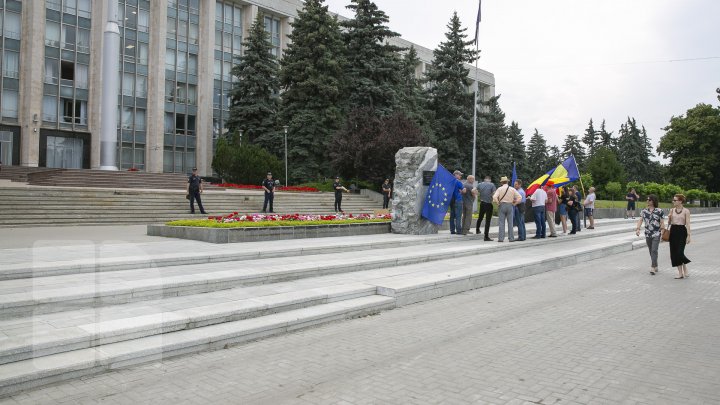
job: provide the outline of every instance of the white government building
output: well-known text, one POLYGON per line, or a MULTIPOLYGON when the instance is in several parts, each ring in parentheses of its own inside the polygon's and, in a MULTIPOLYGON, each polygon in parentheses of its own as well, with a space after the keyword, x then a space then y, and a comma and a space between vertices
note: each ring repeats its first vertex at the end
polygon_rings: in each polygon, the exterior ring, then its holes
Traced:
MULTIPOLYGON (((251 0, 247 1, 193 0, 118 0, 120 47, 118 52, 117 141, 107 150, 115 150, 117 167, 121 170, 133 168, 148 172, 187 173, 195 165, 202 174, 210 174, 213 142, 222 132, 229 113, 227 96, 233 81, 230 71, 234 58, 242 54, 242 41, 257 15, 263 15, 266 30, 270 33, 275 54, 280 57, 288 44, 287 36, 302 4, 301 0, 251 0)), ((0 161, 5 165, 40 167, 96 169, 101 167, 101 132, 102 69, 104 34, 110 3, 106 0, 0 0, 0 22, 2 70, 0 81, 0 161)), ((470 77, 478 77, 481 98, 486 99, 494 94, 494 75, 471 67, 470 77)), ((398 38, 392 42, 405 47, 415 45, 422 63, 416 68, 419 76, 433 58, 431 50, 398 38)))

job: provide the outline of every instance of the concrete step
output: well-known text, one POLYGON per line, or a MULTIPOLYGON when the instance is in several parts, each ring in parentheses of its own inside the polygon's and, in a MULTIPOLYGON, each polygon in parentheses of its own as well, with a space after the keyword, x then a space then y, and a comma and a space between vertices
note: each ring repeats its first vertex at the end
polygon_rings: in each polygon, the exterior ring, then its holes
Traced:
POLYGON ((61 353, 0 365, 0 397, 26 389, 50 383, 93 374, 107 370, 155 361, 174 356, 206 350, 222 348, 230 345, 298 330, 325 323, 376 313, 393 307, 393 298, 379 296, 369 296, 289 311, 257 318, 242 320, 113 343, 61 353))

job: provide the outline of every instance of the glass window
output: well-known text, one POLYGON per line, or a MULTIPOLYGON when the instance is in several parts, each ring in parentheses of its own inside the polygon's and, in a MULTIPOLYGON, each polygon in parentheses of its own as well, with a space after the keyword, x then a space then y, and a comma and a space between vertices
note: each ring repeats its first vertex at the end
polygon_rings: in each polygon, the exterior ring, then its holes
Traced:
POLYGON ((148 64, 148 55, 149 51, 148 44, 140 42, 138 42, 137 62, 138 64, 147 66, 148 64))
POLYGON ((148 32, 149 30, 149 11, 141 9, 139 10, 138 19, 138 30, 144 32, 148 32))
POLYGON ((57 110, 58 102, 56 96, 43 96, 43 104, 42 117, 43 121, 53 122, 57 122, 57 110))
POLYGON ((19 78, 19 54, 20 53, 6 50, 5 49, 3 59, 3 76, 11 78, 19 78))
POLYGON ((21 21, 20 14, 12 12, 6 11, 5 14, 3 30, 3 35, 8 38, 20 40, 21 36, 21 21))
POLYGON ((45 80, 44 78, 45 83, 54 84, 58 84, 59 74, 59 67, 58 60, 49 58, 46 58, 45 61, 45 80))
POLYGON ((123 74, 122 83, 122 95, 131 97, 134 96, 134 83, 135 81, 133 75, 129 73, 125 73, 123 74))
POLYGON ((187 54, 184 52, 178 52, 177 55, 177 72, 181 72, 182 73, 186 72, 187 66, 187 54))
POLYGON ((75 66, 75 84, 76 88, 84 89, 88 89, 88 65, 77 63, 75 66))
POLYGON ((188 23, 189 22, 180 20, 178 23, 177 34, 177 38, 180 42, 181 41, 187 42, 188 30, 188 23))
POLYGON ((148 77, 139 75, 134 78, 136 79, 135 96, 143 98, 147 97, 147 78, 148 77))
POLYGON ((171 102, 173 102, 175 98, 175 82, 167 80, 165 82, 165 93, 166 101, 171 102))
POLYGON ((168 17, 167 20, 167 38, 170 39, 175 39, 177 30, 176 24, 176 20, 172 17, 168 17))
POLYGON ((60 24, 55 22, 46 21, 45 30, 45 43, 47 46, 58 47, 60 46, 60 24))
POLYGON ((144 131, 145 129, 146 117, 146 111, 143 109, 137 109, 135 113, 135 130, 140 131, 144 131))
POLYGON ((80 101, 75 101, 75 118, 76 116, 75 122, 80 125, 87 125, 87 101, 78 100, 80 101))
POLYGON ((176 102, 184 104, 187 103, 187 89, 185 84, 180 82, 176 88, 176 102))
POLYGON ((198 64, 197 55, 192 54, 188 54, 188 73, 190 74, 197 75, 198 69, 198 64))
POLYGON ((169 112, 166 112, 164 118, 164 132, 167 133, 173 133, 174 131, 174 114, 169 112))
POLYGON ((136 42, 133 40, 125 39, 124 44, 123 52, 125 57, 124 59, 129 62, 135 62, 136 50, 136 42))
POLYGON ((223 11, 223 7, 222 3, 218 2, 216 2, 215 20, 219 22, 221 22, 223 21, 223 17, 222 15, 223 11))
POLYGON ((233 36, 233 54, 237 55, 241 55, 242 53, 242 37, 238 35, 234 35, 236 36, 233 36))
POLYGON ((138 11, 136 7, 128 6, 125 12, 124 23, 126 27, 131 28, 136 28, 138 24, 138 11))
POLYGON ((222 31, 218 30, 216 30, 215 33, 215 50, 222 50, 222 31))
POLYGON ((53 10, 60 11, 62 10, 61 5, 61 0, 46 0, 46 7, 53 10))
POLYGON ((76 42, 76 34, 75 27, 62 24, 61 39, 63 49, 74 50, 76 42))
POLYGON ((78 0, 78 16, 86 18, 91 18, 91 0, 78 0))
POLYGON ((90 30, 82 29, 77 29, 77 52, 89 53, 90 47, 90 30))
POLYGON ((18 92, 5 89, 2 91, 1 110, 1 114, 3 118, 18 118, 18 92))
POLYGON ((124 106, 125 107, 122 107, 121 117, 122 129, 132 129, 133 125, 133 108, 124 106))
POLYGON ((187 95, 188 97, 188 104, 195 105, 196 105, 197 101, 197 93, 196 86, 192 85, 188 85, 187 95))
POLYGON ((242 22, 241 9, 237 7, 236 7, 232 10, 234 11, 233 26, 237 28, 242 28, 242 22))
POLYGON ((232 50, 232 34, 228 32, 224 32, 222 33, 223 41, 223 51, 226 52, 230 53, 232 50))
POLYGON ((64 0, 64 7, 63 11, 66 13, 71 14, 76 14, 77 0, 64 0))
POLYGON ((231 71, 232 67, 232 63, 224 60, 223 65, 223 80, 226 81, 231 81, 232 76, 231 71))
POLYGON ((198 44, 199 32, 199 28, 198 24, 190 23, 189 26, 189 41, 187 41, 191 44, 198 44))
POLYGON ((222 78, 222 61, 215 58, 214 63, 214 79, 219 80, 223 79, 222 78))
POLYGON ((227 24, 232 24, 232 20, 233 14, 232 6, 229 4, 224 4, 224 23, 227 24))
POLYGON ((166 65, 166 69, 171 70, 175 70, 175 61, 176 51, 171 49, 166 49, 166 59, 165 63, 166 65))

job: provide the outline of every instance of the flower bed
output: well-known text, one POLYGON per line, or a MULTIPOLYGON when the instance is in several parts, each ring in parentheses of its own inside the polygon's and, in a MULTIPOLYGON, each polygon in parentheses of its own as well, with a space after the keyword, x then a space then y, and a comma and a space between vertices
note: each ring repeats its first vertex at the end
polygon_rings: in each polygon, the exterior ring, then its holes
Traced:
POLYGON ((294 214, 241 214, 236 212, 223 216, 211 216, 203 220, 181 220, 171 221, 165 224, 171 226, 184 226, 218 228, 268 227, 289 226, 326 225, 351 224, 377 222, 388 222, 392 219, 390 214, 375 215, 367 214, 357 214, 359 215, 348 214, 314 215, 294 214))
MULTIPOLYGON (((282 191, 307 192, 320 192, 317 188, 313 187, 291 186, 277 186, 275 190, 282 191)), ((255 190, 261 190, 263 186, 257 185, 236 184, 232 183, 222 183, 215 186, 226 188, 244 189, 255 190)))

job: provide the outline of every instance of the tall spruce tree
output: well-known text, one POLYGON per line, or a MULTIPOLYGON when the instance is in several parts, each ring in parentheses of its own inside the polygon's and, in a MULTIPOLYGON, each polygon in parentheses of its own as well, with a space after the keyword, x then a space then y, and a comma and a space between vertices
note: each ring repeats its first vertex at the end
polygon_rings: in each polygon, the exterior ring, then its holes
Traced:
POLYGON ((277 119, 279 86, 278 77, 278 63, 276 59, 270 52, 272 48, 269 35, 264 29, 263 16, 259 14, 251 27, 247 39, 243 42, 244 52, 238 63, 232 68, 231 73, 238 79, 234 84, 230 93, 231 101, 229 118, 227 124, 228 128, 231 132, 242 131, 243 137, 242 142, 258 143, 276 155, 282 148, 282 142, 278 146, 277 137, 277 119))
POLYGON ((528 173, 533 180, 546 172, 551 166, 547 143, 543 135, 538 132, 537 127, 535 130, 529 141, 527 149, 527 161, 528 173))
POLYGON ((548 167, 554 167, 558 165, 562 162, 562 157, 560 148, 555 145, 553 145, 549 147, 549 151, 548 156, 549 158, 548 163, 548 167))
POLYGON ((516 170, 517 174, 520 179, 527 180, 529 176, 526 160, 526 155, 524 137, 518 123, 513 120, 507 130, 508 148, 510 161, 516 163, 516 170))
MULTIPOLYGON (((511 173, 512 167, 512 160, 508 160, 508 156, 510 152, 510 146, 508 140, 508 131, 505 122, 505 114, 499 106, 499 102, 500 94, 484 102, 480 102, 484 107, 478 115, 477 136, 477 175, 481 176, 490 175, 494 178, 511 173)), ((471 138, 468 146, 472 146, 471 138)))
POLYGON ((598 132, 598 137, 599 145, 596 145, 596 149, 601 146, 612 150, 616 152, 616 147, 615 140, 613 137, 613 132, 607 132, 606 127, 605 119, 603 119, 600 130, 598 132))
MULTIPOLYGON (((466 28, 462 28, 460 20, 455 12, 447 26, 446 38, 434 52, 433 61, 427 72, 427 81, 429 85, 430 108, 434 117, 433 124, 435 137, 440 159, 448 167, 470 169, 472 156, 473 117, 474 95, 466 90, 473 83, 468 76, 469 70, 465 67, 465 63, 472 63, 477 57, 477 53, 471 46, 474 41, 467 41, 466 28)), ((478 139, 486 135, 478 133, 478 139)), ((483 145, 488 143, 492 140, 488 138, 488 142, 482 141, 483 145)))
MULTIPOLYGON (((599 137, 599 133, 595 130, 592 117, 589 122, 588 126, 582 138, 582 142, 586 145, 587 149, 587 156, 590 157, 594 154, 595 150, 598 145, 599 137)), ((578 164, 580 163, 576 161, 578 164)))
POLYGON ((431 120, 429 116, 427 95, 422 86, 422 81, 416 76, 416 70, 421 62, 414 46, 411 46, 404 55, 402 61, 402 69, 400 93, 401 99, 398 109, 403 112, 406 117, 420 127, 427 140, 433 140, 432 131, 431 120))
POLYGON ((637 125, 635 118, 628 117, 626 123, 621 125, 617 142, 617 151, 618 159, 623 167, 625 172, 628 176, 627 181, 635 181, 644 182, 648 181, 648 167, 650 163, 646 147, 646 141, 642 136, 641 132, 637 125))
POLYGON ((346 7, 355 12, 352 19, 341 22, 344 31, 343 36, 346 47, 346 61, 345 65, 348 111, 358 108, 370 108, 380 116, 384 116, 392 114, 400 104, 401 98, 400 90, 403 65, 398 52, 403 48, 387 43, 390 38, 400 37, 397 33, 390 30, 387 25, 390 19, 372 0, 351 0, 351 4, 346 7))
POLYGON ((291 181, 307 181, 327 176, 330 168, 328 152, 331 138, 343 125, 343 115, 340 106, 344 98, 342 91, 344 83, 343 63, 345 49, 337 19, 329 14, 323 0, 307 0, 292 24, 293 30, 289 37, 291 41, 281 61, 280 84, 284 91, 280 111, 281 122, 288 126, 288 162, 291 181))
POLYGON ((567 135, 561 152, 562 157, 566 158, 572 154, 575 158, 576 163, 579 167, 583 167, 585 160, 585 152, 578 135, 567 135))

